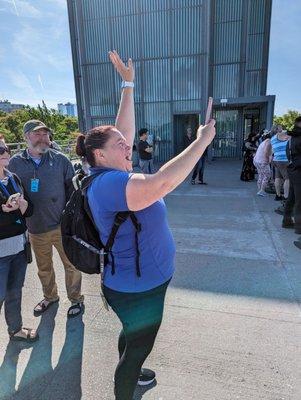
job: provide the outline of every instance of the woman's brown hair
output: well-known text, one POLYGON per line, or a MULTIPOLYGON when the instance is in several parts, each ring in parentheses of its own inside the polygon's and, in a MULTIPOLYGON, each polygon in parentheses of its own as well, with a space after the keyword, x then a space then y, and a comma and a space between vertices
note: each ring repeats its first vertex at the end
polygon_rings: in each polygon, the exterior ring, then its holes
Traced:
POLYGON ((115 127, 111 125, 105 125, 103 126, 99 126, 92 129, 85 135, 82 134, 78 136, 76 146, 76 154, 81 157, 85 157, 90 166, 94 167, 95 163, 94 150, 97 149, 102 149, 105 145, 109 139, 109 134, 115 127))

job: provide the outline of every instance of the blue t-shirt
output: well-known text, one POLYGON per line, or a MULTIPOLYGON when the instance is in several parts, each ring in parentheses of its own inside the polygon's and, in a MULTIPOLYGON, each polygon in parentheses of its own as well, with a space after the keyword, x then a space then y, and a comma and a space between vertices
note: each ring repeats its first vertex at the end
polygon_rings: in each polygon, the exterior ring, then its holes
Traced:
MULTIPOLYGON (((140 292, 152 289, 166 282, 173 276, 174 268, 175 244, 167 222, 166 207, 163 198, 145 209, 135 212, 137 218, 141 225, 141 231, 138 235, 139 243, 141 277, 136 274, 136 260, 135 227, 129 218, 121 225, 116 236, 112 250, 115 263, 115 272, 113 276, 110 261, 105 269, 104 278, 104 285, 114 290, 122 292, 140 292)), ((131 176, 131 173, 115 170, 100 170, 106 172, 94 179, 89 188, 87 193, 89 205, 95 222, 100 232, 100 238, 103 243, 107 242, 117 211, 129 211, 126 200, 126 186, 131 176)), ((91 169, 92 173, 100 171, 96 169, 91 169)))

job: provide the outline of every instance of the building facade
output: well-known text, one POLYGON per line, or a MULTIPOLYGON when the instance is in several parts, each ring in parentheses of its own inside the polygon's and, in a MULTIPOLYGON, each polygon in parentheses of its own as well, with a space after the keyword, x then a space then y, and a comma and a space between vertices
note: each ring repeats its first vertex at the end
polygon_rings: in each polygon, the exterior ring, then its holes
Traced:
POLYGON ((15 104, 8 102, 10 101, 5 100, 4 101, 0 101, 0 111, 3 111, 8 113, 12 112, 16 110, 23 109, 25 106, 22 104, 15 104))
POLYGON ((58 104, 58 112, 63 115, 70 116, 78 117, 77 116, 77 108, 76 104, 74 104, 69 102, 65 104, 61 103, 58 104))
POLYGON ((124 60, 130 57, 134 60, 136 72, 135 93, 137 130, 145 126, 153 133, 156 144, 155 157, 160 161, 166 160, 183 150, 183 136, 188 125, 195 129, 204 119, 208 96, 214 97, 214 115, 217 121, 217 134, 212 147, 213 157, 235 158, 240 156, 244 138, 249 132, 271 127, 275 97, 266 95, 270 26, 272 0, 68 0, 68 9, 75 82, 80 128, 83 132, 97 125, 114 123, 120 96, 120 80, 110 63, 108 56, 108 50, 116 49, 124 60))

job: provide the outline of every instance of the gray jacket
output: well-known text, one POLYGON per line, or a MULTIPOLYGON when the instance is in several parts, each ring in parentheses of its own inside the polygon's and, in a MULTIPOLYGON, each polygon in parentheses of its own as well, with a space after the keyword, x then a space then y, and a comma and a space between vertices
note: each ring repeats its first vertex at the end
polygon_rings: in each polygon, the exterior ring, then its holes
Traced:
POLYGON ((17 174, 27 192, 30 199, 34 206, 34 212, 32 216, 26 220, 29 232, 33 234, 45 233, 57 228, 60 224, 62 212, 73 190, 72 179, 74 172, 73 166, 66 156, 54 150, 50 149, 47 153, 43 155, 39 166, 36 166, 34 162, 30 157, 27 150, 25 150, 11 158, 8 169, 10 171, 17 174), (31 192, 31 180, 35 178, 39 180, 39 188, 38 192, 31 192))

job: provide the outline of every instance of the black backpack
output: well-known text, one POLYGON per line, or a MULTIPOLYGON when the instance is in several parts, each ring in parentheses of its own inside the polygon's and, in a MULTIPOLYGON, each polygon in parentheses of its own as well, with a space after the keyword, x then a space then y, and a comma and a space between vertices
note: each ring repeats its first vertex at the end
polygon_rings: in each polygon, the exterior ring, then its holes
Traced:
POLYGON ((72 181, 76 182, 75 189, 66 205, 62 215, 61 228, 63 247, 68 259, 79 271, 90 274, 97 274, 101 273, 101 277, 103 277, 103 271, 110 255, 112 267, 112 274, 115 274, 115 265, 112 250, 114 240, 120 226, 129 216, 136 230, 136 248, 137 252, 136 261, 136 271, 138 276, 141 276, 139 262, 138 233, 142 229, 134 213, 129 211, 125 212, 118 212, 115 217, 114 223, 108 240, 105 245, 101 242, 98 229, 95 224, 90 210, 86 193, 91 181, 101 174, 85 176, 81 171, 72 181))

